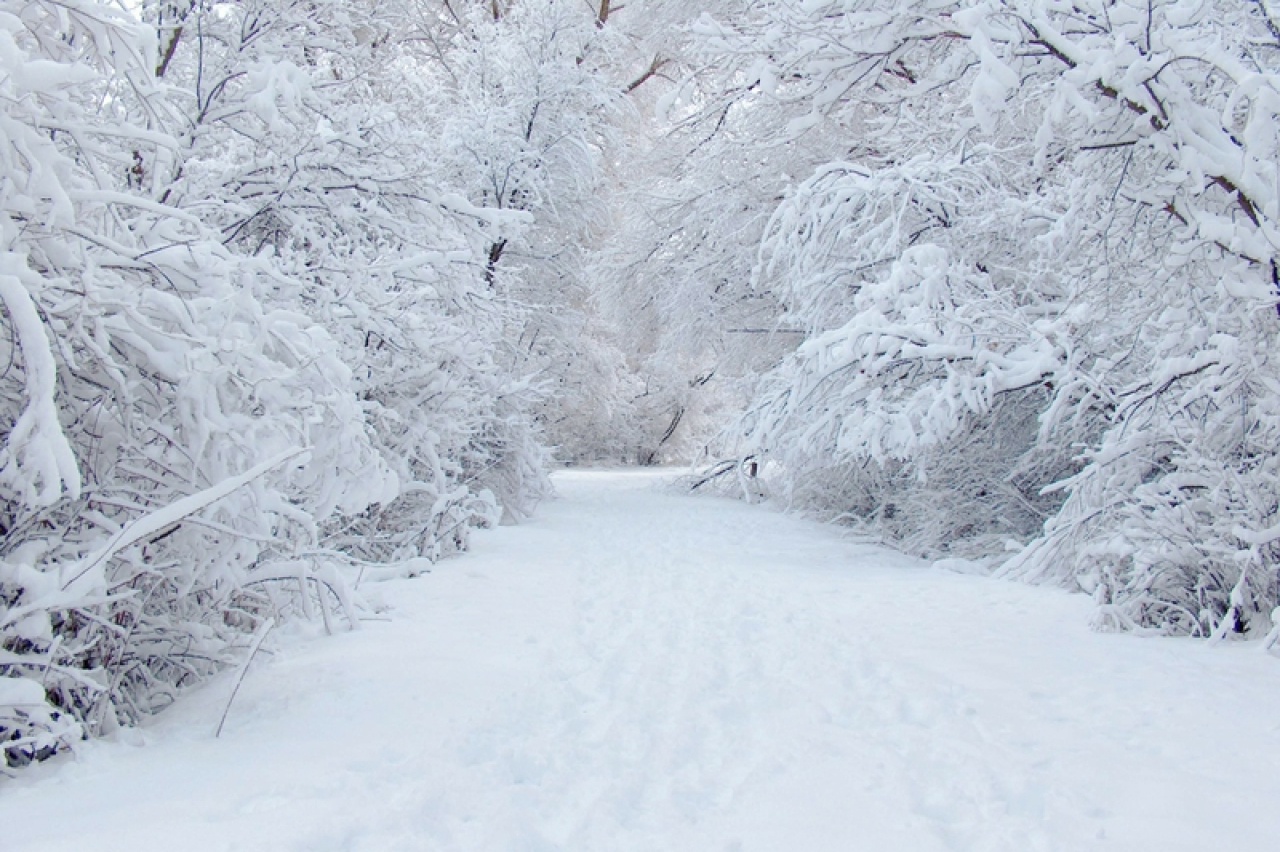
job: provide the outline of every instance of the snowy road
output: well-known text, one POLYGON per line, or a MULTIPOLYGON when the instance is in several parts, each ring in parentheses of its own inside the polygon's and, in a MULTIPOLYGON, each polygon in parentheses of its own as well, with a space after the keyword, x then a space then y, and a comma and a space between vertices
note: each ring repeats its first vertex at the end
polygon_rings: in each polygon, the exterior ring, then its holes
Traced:
POLYGON ((231 681, 218 681, 131 738, 146 744, 102 743, 42 778, 0 786, 0 850, 91 850, 656 850, 1259 850, 1280 848, 1280 662, 1244 645, 1213 649, 1194 643, 1089 633, 1088 602, 1079 596, 935 570, 890 552, 841 540, 832 530, 731 501, 686 498, 660 491, 652 474, 567 473, 556 479, 562 497, 530 524, 481 536, 474 554, 442 565, 427 578, 378 587, 396 617, 329 639, 284 638, 274 658, 258 660, 239 694, 221 739, 212 739, 231 681))

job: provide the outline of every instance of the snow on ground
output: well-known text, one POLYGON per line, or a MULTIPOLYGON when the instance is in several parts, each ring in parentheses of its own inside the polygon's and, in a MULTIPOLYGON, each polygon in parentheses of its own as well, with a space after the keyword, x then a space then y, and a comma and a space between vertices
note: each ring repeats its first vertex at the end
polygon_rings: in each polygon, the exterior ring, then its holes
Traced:
POLYGON ((562 496, 529 524, 480 536, 474 554, 440 565, 430 576, 377 586, 395 616, 331 638, 276 637, 277 653, 253 664, 219 740, 212 737, 232 682, 217 680, 141 731, 86 747, 84 757, 0 787, 0 850, 307 850, 789 850, 1264 850, 1280 841, 1280 662, 1247 645, 1209 648, 1199 643, 1095 634, 1086 629, 1090 604, 1079 596, 938 570, 888 551, 843 540, 833 530, 732 501, 684 497, 663 491, 653 473, 571 473, 556 478, 562 496))

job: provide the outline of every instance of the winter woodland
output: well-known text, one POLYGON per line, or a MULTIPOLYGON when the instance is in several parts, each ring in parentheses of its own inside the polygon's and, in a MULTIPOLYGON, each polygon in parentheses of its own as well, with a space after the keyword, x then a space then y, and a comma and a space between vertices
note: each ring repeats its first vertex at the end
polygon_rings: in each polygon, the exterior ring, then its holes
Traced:
POLYGON ((552 464, 698 464, 694 485, 813 513, 931 559, 963 558, 1009 578, 1061 585, 1093 596, 1098 628, 1278 643, 1280 629, 1280 5, 1270 0, 573 0, 0 0, 0 734, 8 773, 164 709, 186 688, 239 661, 282 619, 313 618, 338 631, 359 618, 361 583, 420 572, 467 547, 473 529, 525 519, 548 492, 552 464))

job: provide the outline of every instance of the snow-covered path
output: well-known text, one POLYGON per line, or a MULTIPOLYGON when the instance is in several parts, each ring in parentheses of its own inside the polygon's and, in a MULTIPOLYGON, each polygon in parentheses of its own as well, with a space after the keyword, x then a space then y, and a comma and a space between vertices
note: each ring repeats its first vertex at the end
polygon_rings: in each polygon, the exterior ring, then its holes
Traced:
POLYGON ((565 473, 556 480, 562 496, 531 523, 481 536, 474 552, 419 580, 386 583, 375 591, 394 607, 394 617, 336 637, 286 642, 274 658, 258 660, 240 691, 221 739, 212 739, 231 681, 220 680, 131 737, 147 744, 101 743, 43 777, 0 786, 0 850, 26 850, 767 850, 1258 850, 1280 848, 1280 662, 1248 648, 1089 633, 1087 600, 1061 592, 942 572, 878 548, 842 541, 832 530, 731 501, 683 497, 659 490, 654 474, 565 473))

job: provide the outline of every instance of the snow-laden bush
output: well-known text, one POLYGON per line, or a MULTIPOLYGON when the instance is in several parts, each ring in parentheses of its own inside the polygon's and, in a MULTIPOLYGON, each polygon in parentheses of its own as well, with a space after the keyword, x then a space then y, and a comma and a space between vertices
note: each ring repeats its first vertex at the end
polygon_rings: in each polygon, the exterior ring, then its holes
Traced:
MULTIPOLYGON (((545 485, 528 384, 496 367, 488 348, 501 310, 476 297, 483 266, 473 262, 477 231, 501 226, 485 211, 415 182, 404 162, 422 137, 359 93, 339 88, 322 52, 269 64, 248 45, 297 32, 287 12, 320 15, 319 7, 164 5, 152 8, 161 39, 120 10, 95 1, 0 3, 0 294, 4 323, 0 328, 0 567, 0 743, 7 766, 21 766, 162 708, 182 690, 236 659, 255 631, 288 612, 355 622, 347 581, 368 560, 417 563, 464 548, 469 527, 525 513, 545 485), (341 93, 359 104, 341 111, 341 93)), ((351 22, 335 14, 335 33, 351 22)))
POLYGON ((990 262, 991 253, 1037 237, 1043 228, 1018 224, 1002 227, 1005 211, 1013 222, 1035 209, 1010 192, 1002 201, 996 191, 1008 167, 990 151, 974 150, 961 163, 923 157, 873 171, 845 163, 829 164, 807 181, 776 212, 763 243, 760 279, 782 295, 792 323, 808 329, 809 339, 766 379, 748 420, 750 446, 766 451, 791 503, 854 523, 869 523, 913 551, 926 554, 997 552, 1008 540, 1029 540, 1061 502, 1061 496, 1040 494, 1043 486, 1073 471, 1071 443, 1041 441, 1039 419, 1068 357, 1055 332, 1041 320, 1052 311, 1060 283, 1050 275, 1034 279, 990 262), (992 216, 961 218, 957 213, 981 202, 992 216))
POLYGON ((369 440, 349 376, 329 336, 301 314, 267 308, 251 294, 268 269, 230 253, 196 221, 132 192, 130 153, 153 155, 174 146, 170 138, 128 123, 130 106, 159 108, 145 86, 151 61, 135 24, 98 4, 33 3, 6 15, 4 152, 2 291, 7 369, 0 384, 6 435, 0 462, 3 544, 0 554, 0 660, 13 704, 3 709, 6 763, 20 764, 56 751, 80 732, 97 733, 168 704, 177 689, 210 673, 229 658, 242 633, 302 597, 341 595, 340 585, 304 553, 317 545, 317 521, 335 513, 358 511, 395 493, 395 479, 369 440))
POLYGON ((1058 3, 1013 0, 922 3, 766 3, 736 28, 703 22, 708 45, 738 59, 746 84, 809 109, 808 126, 843 125, 854 142, 783 201, 762 247, 758 284, 780 294, 790 321, 807 327, 810 339, 773 374, 749 416, 746 452, 771 456, 786 482, 830 514, 853 511, 921 551, 938 551, 949 536, 975 533, 974 548, 989 550, 1006 535, 1029 545, 1002 569, 1011 574, 1081 586, 1100 600, 1100 624, 1206 635, 1266 629, 1279 595, 1275 554, 1280 487, 1274 470, 1278 396, 1280 185, 1280 28, 1263 3, 1058 3), (901 518, 898 506, 933 507, 901 518))
POLYGON ((286 5, 260 0, 227 9, 190 8, 165 71, 165 82, 191 90, 175 96, 189 128, 165 191, 170 201, 217 227, 236 250, 264 258, 280 274, 256 292, 262 302, 302 312, 329 331, 348 366, 379 452, 401 481, 398 495, 357 516, 342 518, 325 529, 326 546, 365 560, 434 559, 465 548, 471 527, 493 523, 503 512, 518 518, 547 490, 537 432, 528 411, 543 398, 538 388, 514 374, 501 356, 510 311, 486 285, 488 251, 495 240, 513 239, 528 223, 526 213, 480 207, 432 183, 432 163, 452 144, 433 119, 438 93, 431 87, 407 10, 338 2, 286 5))

